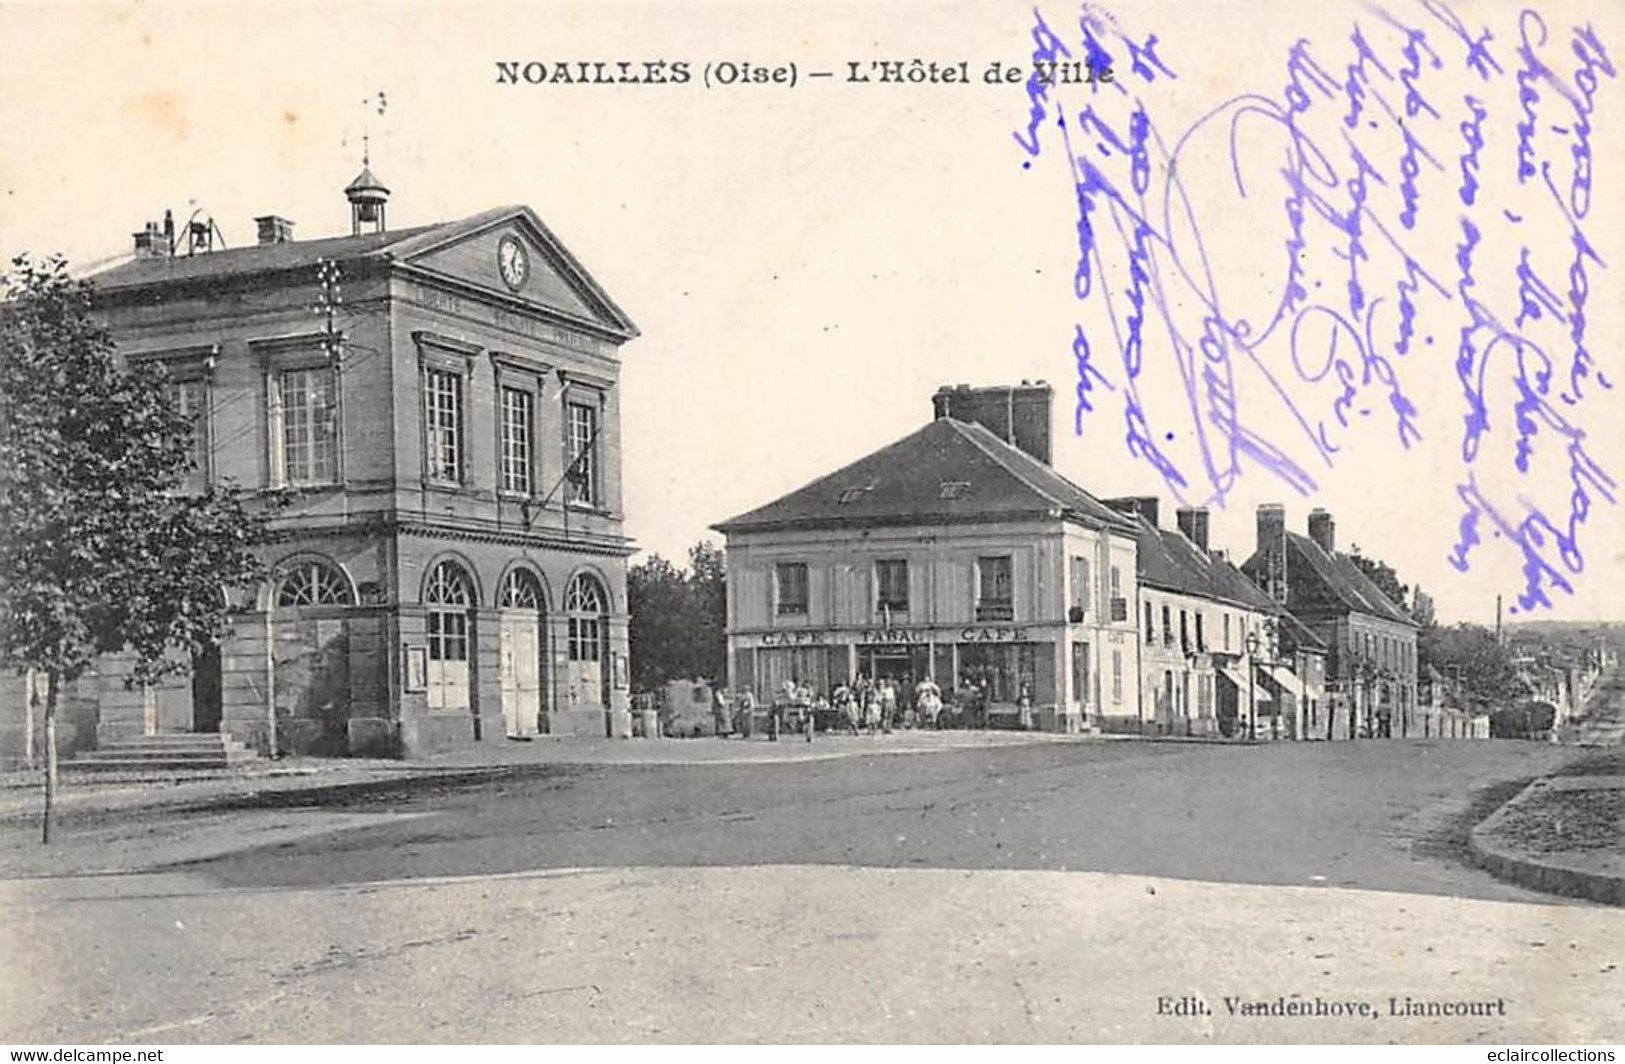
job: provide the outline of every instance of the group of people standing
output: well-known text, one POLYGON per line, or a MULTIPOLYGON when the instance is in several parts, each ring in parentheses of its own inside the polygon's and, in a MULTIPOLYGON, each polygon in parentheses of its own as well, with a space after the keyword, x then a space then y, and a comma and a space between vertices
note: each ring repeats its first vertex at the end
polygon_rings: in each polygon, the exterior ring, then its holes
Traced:
MULTIPOLYGON (((767 731, 774 739, 783 730, 805 733, 809 741, 815 731, 843 731, 854 735, 888 733, 895 729, 986 728, 989 722, 987 688, 967 674, 948 700, 930 676, 913 683, 859 673, 854 682, 838 682, 826 698, 805 682, 785 680, 768 708, 767 731)), ((733 696, 723 689, 715 691, 713 709, 716 734, 750 737, 756 729, 760 710, 754 692, 746 687, 733 696)), ((1023 683, 1017 705, 1019 729, 1033 727, 1031 690, 1023 683)))

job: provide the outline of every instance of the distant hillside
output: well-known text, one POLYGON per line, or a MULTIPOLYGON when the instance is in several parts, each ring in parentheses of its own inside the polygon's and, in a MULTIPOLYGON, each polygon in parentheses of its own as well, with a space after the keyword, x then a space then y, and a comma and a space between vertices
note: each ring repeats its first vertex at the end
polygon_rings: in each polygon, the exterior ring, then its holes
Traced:
POLYGON ((1508 635, 1530 634, 1558 642, 1585 642, 1601 637, 1605 638, 1616 647, 1625 648, 1625 624, 1617 622, 1587 621, 1522 620, 1505 625, 1508 635))

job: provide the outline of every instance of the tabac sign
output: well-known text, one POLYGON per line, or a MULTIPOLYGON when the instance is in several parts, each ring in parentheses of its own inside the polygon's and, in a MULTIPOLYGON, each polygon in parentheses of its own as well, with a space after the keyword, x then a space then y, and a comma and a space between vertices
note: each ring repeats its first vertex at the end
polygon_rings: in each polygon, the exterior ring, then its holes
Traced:
POLYGON ((971 643, 1023 642, 1028 640, 1028 632, 1025 628, 1004 626, 973 626, 960 629, 935 631, 924 628, 887 628, 862 630, 860 642, 873 645, 924 645, 933 641, 971 643))

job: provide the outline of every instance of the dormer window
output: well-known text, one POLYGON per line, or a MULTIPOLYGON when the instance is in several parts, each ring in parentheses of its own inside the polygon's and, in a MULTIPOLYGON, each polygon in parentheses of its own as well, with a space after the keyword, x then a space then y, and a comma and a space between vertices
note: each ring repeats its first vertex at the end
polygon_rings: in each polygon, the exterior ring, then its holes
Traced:
POLYGON ((961 481, 942 481, 938 498, 945 500, 949 500, 961 498, 969 492, 971 486, 969 482, 961 481))
POLYGON ((839 504, 849 504, 857 501, 864 495, 867 489, 860 487, 848 487, 842 491, 838 499, 839 504))

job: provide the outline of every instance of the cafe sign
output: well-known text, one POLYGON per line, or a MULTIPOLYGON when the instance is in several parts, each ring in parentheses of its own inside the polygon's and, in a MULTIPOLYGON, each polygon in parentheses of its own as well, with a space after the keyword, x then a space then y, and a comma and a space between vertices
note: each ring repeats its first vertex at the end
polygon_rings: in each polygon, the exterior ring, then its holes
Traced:
POLYGON ((777 647, 792 647, 822 645, 826 640, 826 633, 815 631, 786 631, 765 633, 760 636, 759 645, 764 648, 777 647))

